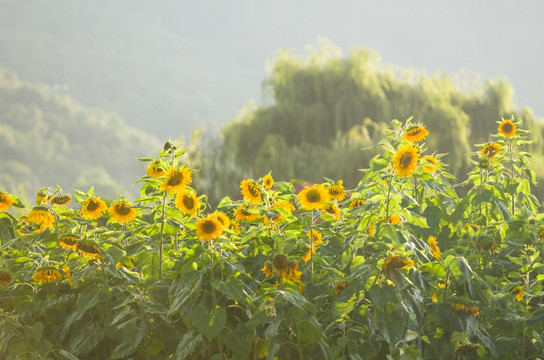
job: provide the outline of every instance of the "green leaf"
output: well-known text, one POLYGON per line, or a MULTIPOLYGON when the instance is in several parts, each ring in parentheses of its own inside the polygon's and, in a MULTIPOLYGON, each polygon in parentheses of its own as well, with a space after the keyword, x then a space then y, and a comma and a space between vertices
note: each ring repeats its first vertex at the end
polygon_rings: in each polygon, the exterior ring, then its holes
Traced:
POLYGON ((36 341, 38 341, 42 338, 43 330, 43 324, 40 322, 36 322, 32 325, 24 325, 23 330, 28 337, 36 341))
POLYGON ((302 342, 314 342, 320 339, 323 335, 322 329, 319 327, 306 320, 302 320, 298 325, 299 336, 300 336, 302 342))
POLYGON ((384 306, 390 303, 396 296, 396 288, 391 286, 385 285, 375 285, 370 288, 368 295, 371 301, 379 308, 384 306))
POLYGON ((226 345, 233 354, 233 358, 238 359, 248 359, 253 345, 252 342, 252 338, 251 333, 247 327, 242 323, 237 326, 237 328, 233 331, 226 329, 225 330, 222 335, 226 345))
POLYGON ((78 358, 71 353, 63 349, 60 349, 58 355, 61 356, 61 359, 76 360, 78 360, 78 358))
POLYGON ((193 336, 193 330, 191 330, 184 335, 178 344, 175 355, 175 359, 182 360, 188 358, 200 343, 204 337, 200 334, 196 335, 198 336, 193 336))
POLYGON ((218 279, 215 279, 212 284, 213 287, 220 292, 225 294, 229 296, 235 300, 241 300, 244 294, 243 291, 243 285, 242 281, 238 278, 234 278, 230 277, 226 281, 222 281, 218 279))
POLYGON ((213 340, 217 335, 222 330, 226 323, 227 317, 225 308, 219 307, 215 309, 210 313, 208 309, 204 305, 200 304, 193 309, 191 316, 191 321, 197 328, 207 339, 209 341, 213 340))

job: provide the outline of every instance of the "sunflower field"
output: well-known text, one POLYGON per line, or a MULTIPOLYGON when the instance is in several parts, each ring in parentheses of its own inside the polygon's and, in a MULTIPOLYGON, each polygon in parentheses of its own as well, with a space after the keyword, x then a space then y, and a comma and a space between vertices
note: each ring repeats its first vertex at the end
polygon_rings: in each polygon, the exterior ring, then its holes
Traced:
POLYGON ((0 191, 0 358, 5 359, 464 359, 536 359, 544 354, 544 322, 543 285, 544 218, 538 200, 531 192, 536 176, 529 166, 526 133, 514 119, 501 120, 489 143, 477 145, 470 155, 473 166, 466 181, 459 183, 448 171, 442 155, 429 153, 424 140, 433 135, 410 118, 404 123, 393 119, 386 138, 373 148, 381 150, 361 172, 361 180, 354 189, 345 189, 341 179, 326 179, 322 184, 309 184, 296 193, 301 181, 275 181, 271 173, 242 181, 240 201, 226 197, 213 209, 205 196, 191 188, 196 171, 183 162, 185 150, 169 141, 156 157, 139 159, 148 163, 147 172, 139 179, 140 197, 133 199, 120 198, 108 204, 90 190, 67 193, 59 187, 38 190, 35 206, 24 204, 9 192, 0 191))

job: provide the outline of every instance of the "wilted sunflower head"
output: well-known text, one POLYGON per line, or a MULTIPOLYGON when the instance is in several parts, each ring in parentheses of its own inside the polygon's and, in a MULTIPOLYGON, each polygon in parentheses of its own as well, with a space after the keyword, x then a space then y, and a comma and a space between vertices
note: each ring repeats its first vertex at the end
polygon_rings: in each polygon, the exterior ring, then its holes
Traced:
POLYGON ((196 232, 199 239, 203 240, 210 241, 218 237, 222 234, 223 230, 223 226, 222 226, 220 221, 213 217, 209 216, 201 219, 197 223, 196 228, 196 232))
POLYGON ((180 169, 173 169, 169 171, 167 176, 160 186, 161 190, 172 192, 176 192, 181 191, 187 185, 192 184, 192 178, 191 171, 185 167, 180 169))
POLYGON ((56 205, 62 206, 66 206, 70 203, 71 199, 71 196, 69 195, 60 195, 58 196, 54 196, 51 200, 51 204, 56 205))
POLYGON ((12 197, 8 194, 2 191, 0 191, 0 211, 4 211, 8 209, 13 205, 14 201, 12 197))
POLYGON ((363 206, 365 204, 365 200, 361 199, 355 199, 350 202, 349 207, 350 210, 360 206, 363 206))
POLYGON ((386 271, 391 269, 395 269, 407 267, 412 267, 414 266, 414 262, 410 259, 405 259, 401 257, 399 257, 395 255, 390 255, 384 263, 383 266, 383 270, 386 271))
POLYGON ((508 138, 515 136, 516 130, 516 126, 512 121, 511 119, 507 119, 502 121, 499 125, 498 130, 499 133, 508 138))
POLYGON ((502 152, 501 148, 503 147, 500 144, 496 143, 489 143, 485 145, 484 145, 480 153, 481 156, 486 158, 489 159, 493 158, 494 156, 502 152))
POLYGON ((9 286, 11 283, 13 279, 12 275, 10 272, 2 270, 0 270, 0 285, 2 285, 9 286))
POLYGON ((163 168, 160 161, 156 160, 151 162, 148 166, 146 170, 146 174, 150 177, 155 178, 159 178, 166 175, 166 171, 163 168))
POLYGON ((335 205, 326 203, 323 208, 323 211, 328 214, 333 216, 335 219, 339 219, 340 217, 340 212, 339 208, 335 205))
POLYGON ((200 202, 199 198, 195 195, 185 191, 183 191, 176 194, 176 207, 182 212, 187 215, 192 216, 196 216, 200 207, 200 202))
POLYGON ((274 183, 274 180, 270 173, 268 174, 263 177, 263 185, 266 189, 270 190, 274 183))
POLYGON ((241 188, 241 192, 244 198, 244 200, 249 201, 253 204, 259 204, 261 201, 261 190, 257 184, 252 180, 248 179, 242 181, 240 185, 241 188))
POLYGON ((32 278, 35 282, 51 283, 58 280, 62 278, 62 275, 59 270, 56 269, 52 267, 42 267, 35 272, 32 278))
POLYGON ((338 283, 334 288, 334 291, 336 295, 340 294, 343 290, 344 291, 347 286, 347 283, 345 282, 340 282, 342 283, 338 283))
POLYGON ((411 143, 415 142, 419 142, 425 139, 425 138, 429 133, 425 128, 425 127, 419 125, 415 125, 411 127, 403 134, 403 139, 411 143))
POLYGON ((133 208, 132 204, 124 200, 118 200, 111 205, 108 210, 113 220, 119 223, 127 223, 132 221, 137 217, 137 212, 135 208, 133 208))
POLYGON ((102 258, 102 253, 99 247, 94 242, 82 240, 79 240, 76 244, 76 251, 85 257, 92 259, 99 260, 102 258))
POLYGON ((84 219, 95 220, 99 218, 107 211, 107 207, 106 203, 97 197, 93 197, 85 200, 82 204, 82 207, 80 211, 81 214, 84 219))
POLYGON ((65 236, 61 236, 58 238, 59 244, 62 248, 70 249, 71 250, 76 251, 76 245, 77 243, 80 239, 80 237, 75 235, 63 235, 65 236))
POLYGON ((303 207, 307 210, 319 209, 323 209, 326 201, 329 201, 330 197, 328 192, 323 185, 314 184, 310 187, 306 186, 297 196, 300 204, 303 207))
POLYGON ((405 144, 400 146, 393 156, 393 165, 396 173, 402 177, 410 177, 412 172, 412 171, 416 170, 419 157, 419 152, 417 148, 410 144, 405 144))
POLYGON ((50 213, 48 208, 42 205, 38 205, 33 208, 27 216, 27 220, 31 223, 37 225, 36 233, 42 233, 46 228, 51 228, 55 221, 55 217, 50 213))
POLYGON ((272 262, 272 263, 274 267, 274 272, 280 274, 286 271, 288 271, 287 270, 289 266, 289 262, 286 256, 282 254, 278 254, 273 257, 272 262))

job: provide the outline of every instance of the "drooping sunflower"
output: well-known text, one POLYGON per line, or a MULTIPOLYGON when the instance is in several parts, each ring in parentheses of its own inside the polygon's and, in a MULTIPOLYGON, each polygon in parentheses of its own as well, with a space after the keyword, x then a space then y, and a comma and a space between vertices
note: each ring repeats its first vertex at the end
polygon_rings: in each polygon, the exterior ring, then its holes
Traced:
POLYGON ((419 157, 419 152, 417 148, 410 144, 406 144, 400 146, 393 156, 393 164, 395 171, 399 176, 406 177, 410 177, 412 172, 412 171, 416 170, 419 157))
POLYGON ((113 220, 119 223, 127 223, 133 221, 137 217, 137 213, 136 209, 132 207, 132 204, 124 200, 117 200, 109 207, 108 211, 111 216, 113 220))
POLYGON ((395 269, 407 267, 412 267, 414 266, 414 262, 410 259, 406 259, 399 257, 395 255, 390 255, 384 263, 383 266, 383 270, 385 271, 391 269, 395 269))
POLYGON ((357 207, 362 206, 365 204, 365 200, 361 199, 354 199, 356 200, 352 200, 349 205, 349 209, 351 210, 357 207))
POLYGON ((424 155, 421 159, 422 160, 421 165, 422 168, 425 172, 432 173, 439 169, 440 165, 436 157, 428 155, 424 155))
POLYGON ((51 267, 42 267, 35 272, 32 278, 35 282, 51 283, 58 280, 62 279, 62 275, 58 269, 51 267))
POLYGON ((502 121, 499 125, 498 130, 499 133, 508 138, 515 136, 516 130, 516 126, 512 121, 511 119, 507 119, 502 121))
POLYGON ((234 215, 236 219, 236 220, 243 221, 248 221, 256 219, 260 217, 258 213, 258 209, 255 207, 250 207, 247 205, 241 205, 234 211, 234 215))
POLYGON ((150 162, 146 170, 146 174, 150 177, 155 178, 159 178, 166 175, 166 171, 163 168, 159 160, 155 160, 155 161, 150 162))
POLYGON ((272 262, 274 268, 274 272, 280 275, 284 272, 288 270, 289 265, 289 261, 287 257, 282 254, 278 254, 273 257, 272 262))
POLYGON ((218 211, 216 211, 214 212, 209 214, 210 217, 214 218, 220 222, 222 226, 223 229, 228 229, 230 226, 230 220, 226 214, 222 212, 218 211))
POLYGON ((425 139, 425 138, 429 133, 425 128, 425 127, 418 125, 417 125, 410 127, 403 135, 403 139, 411 143, 415 142, 419 142, 425 139))
POLYGON ((69 195, 61 195, 59 196, 54 196, 51 200, 51 204, 56 205, 62 206, 66 206, 70 203, 71 199, 71 196, 69 195))
POLYGON ((176 194, 176 207, 183 213, 192 217, 196 216, 200 207, 200 200, 195 194, 183 191, 176 194))
POLYGON ((79 240, 76 244, 76 251, 85 257, 92 259, 99 260, 102 258, 102 253, 100 249, 94 242, 82 240, 79 240))
POLYGON ((303 261, 306 262, 310 260, 313 255, 316 251, 318 246, 319 245, 323 243, 322 239, 322 235, 316 230, 313 229, 308 231, 307 235, 311 242, 311 246, 307 246, 311 249, 303 256, 303 261))
POLYGON ((41 204, 45 199, 47 194, 46 193, 42 191, 38 191, 36 194, 36 204, 41 204))
POLYGON ((4 211, 8 209, 13 205, 14 201, 12 197, 8 194, 2 191, 0 191, 0 211, 4 211))
POLYGON ((340 217, 340 213, 339 209, 336 205, 330 204, 325 204, 323 208, 323 211, 333 216, 337 221, 340 217))
POLYGON ((209 216, 200 219, 197 223, 196 228, 196 232, 199 239, 203 240, 210 241, 220 236, 223 231, 223 227, 219 221, 213 217, 209 216))
POLYGON ((468 315, 477 316, 479 315, 479 310, 477 306, 464 304, 455 302, 450 302, 449 304, 456 312, 468 315))
POLYGON ((263 187, 264 185, 265 189, 270 190, 271 188, 274 184, 274 180, 270 173, 268 174, 263 177, 263 187))
POLYGON ((95 220, 101 217, 108 209, 106 203, 98 197, 94 197, 85 200, 82 204, 82 207, 80 211, 81 214, 84 219, 95 220))
POLYGON ((253 204, 259 204, 261 201, 261 190, 257 184, 251 180, 250 179, 246 179, 241 182, 240 187, 242 189, 241 192, 244 198, 244 200, 249 201, 253 204))
POLYGON ((47 207, 39 205, 34 207, 27 216, 28 221, 33 224, 37 225, 36 233, 40 233, 44 231, 48 228, 51 228, 55 221, 55 217, 50 213, 47 207))
POLYGON ((435 236, 429 236, 428 239, 427 243, 428 243, 430 250, 433 255, 437 260, 441 259, 441 252, 437 242, 435 236))
POLYGON ((297 196, 300 204, 303 207, 307 210, 319 209, 323 209, 325 205, 325 202, 329 200, 330 198, 328 191, 321 185, 314 184, 310 187, 306 186, 297 196))
POLYGON ((343 186, 343 180, 339 180, 336 184, 331 185, 326 188, 328 192, 331 199, 335 199, 339 201, 341 201, 346 197, 346 193, 343 186))
POLYGON ((484 146, 479 154, 483 157, 485 156, 488 160, 492 158, 496 155, 502 152, 501 148, 503 147, 500 144, 496 143, 489 143, 485 145, 484 146))
POLYGON ((525 294, 524 289, 523 291, 523 286, 518 286, 511 289, 510 294, 514 295, 514 297, 515 301, 520 301, 524 298, 525 294))
POLYGON ((187 185, 192 184, 192 175, 190 170, 186 168, 179 169, 173 169, 169 171, 167 176, 160 186, 161 190, 172 192, 176 192, 181 191, 187 185))
POLYGON ((11 283, 13 279, 12 274, 9 272, 2 270, 0 270, 0 285, 2 285, 9 286, 11 283))
POLYGON ((69 249, 75 251, 76 251, 76 245, 77 243, 80 239, 80 237, 75 235, 65 235, 58 238, 59 244, 62 248, 69 249))

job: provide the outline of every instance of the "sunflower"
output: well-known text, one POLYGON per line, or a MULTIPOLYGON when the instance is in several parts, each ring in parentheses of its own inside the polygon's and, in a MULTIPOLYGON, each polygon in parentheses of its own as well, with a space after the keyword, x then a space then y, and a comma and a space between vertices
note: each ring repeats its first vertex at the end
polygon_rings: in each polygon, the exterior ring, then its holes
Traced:
POLYGON ((345 282, 340 282, 342 283, 338 283, 334 288, 334 291, 336 295, 340 294, 343 290, 344 291, 347 286, 347 283, 345 282))
POLYGON ((200 202, 199 198, 195 195, 191 193, 185 192, 180 192, 176 194, 176 207, 183 213, 192 217, 197 215, 200 207, 200 202))
POLYGON ((436 158, 436 157, 428 155, 424 155, 421 159, 425 161, 421 162, 421 166, 423 170, 429 173, 432 173, 439 169, 440 165, 440 164, 436 158))
POLYGON ((274 180, 270 173, 268 174, 263 177, 263 185, 266 189, 270 190, 274 183, 274 180))
POLYGON ((11 283, 13 279, 12 275, 11 273, 6 271, 0 270, 0 285, 2 285, 9 286, 11 283))
POLYGON ((155 160, 149 164, 146 170, 146 174, 150 177, 155 178, 159 178, 166 175, 166 172, 161 165, 161 164, 159 160, 155 160))
POLYGON ((213 212, 208 215, 221 223, 223 229, 228 229, 230 226, 230 220, 226 214, 222 212, 218 211, 213 212))
POLYGON ((40 191, 36 193, 36 202, 37 204, 41 204, 45 200, 46 196, 46 193, 42 191, 40 191))
POLYGON ((403 138, 405 140, 411 143, 415 142, 419 142, 425 139, 425 138, 429 133, 425 128, 425 127, 419 125, 415 125, 410 128, 404 133, 403 138))
POLYGON ((132 204, 124 200, 118 200, 111 205, 108 210, 113 220, 119 223, 127 223, 132 221, 136 218, 137 214, 136 209, 132 207, 132 204))
POLYGON ((80 238, 78 236, 74 235, 67 235, 59 237, 58 242, 59 240, 59 244, 62 248, 69 249, 75 251, 76 251, 76 244, 80 238))
POLYGON ((441 259, 441 252, 436 240, 436 237, 432 236, 429 236, 428 239, 427 243, 428 243, 430 250, 433 255, 437 260, 441 259))
POLYGON ((36 233, 41 233, 46 229, 51 227, 55 221, 55 217, 50 213, 47 207, 43 206, 35 206, 30 212, 27 216, 28 221, 33 224, 37 225, 36 233))
POLYGON ((100 249, 95 243, 90 241, 81 240, 76 243, 76 251, 85 257, 92 259, 99 260, 102 258, 102 254, 100 249))
POLYGON ((450 302, 449 304, 456 312, 468 315, 478 316, 479 314, 479 310, 477 306, 469 305, 464 304, 455 302, 450 302))
POLYGON ((104 201, 97 197, 93 197, 86 200, 82 203, 82 207, 80 211, 83 218, 89 220, 95 220, 101 217, 107 210, 107 206, 104 201))
POLYGON ((317 248, 317 246, 323 243, 322 239, 322 235, 316 230, 312 229, 307 232, 308 238, 309 238, 311 242, 310 249, 303 257, 303 261, 306 262, 311 259, 312 255, 316 252, 317 248))
POLYGON ((264 264, 262 269, 260 270, 263 272, 264 272, 266 277, 270 277, 272 274, 272 270, 268 261, 267 260, 264 264))
POLYGON ((329 200, 330 196, 328 192, 323 185, 314 184, 312 187, 305 186, 305 188, 297 195, 300 204, 307 210, 319 209, 323 209, 325 205, 325 202, 329 200))
POLYGON ((51 204, 56 205, 62 206, 66 206, 70 203, 71 199, 71 196, 69 195, 63 195, 61 196, 56 196, 51 199, 51 204))
POLYGON ((340 216, 340 212, 338 207, 334 205, 330 204, 325 204, 323 208, 323 211, 328 214, 332 215, 335 219, 339 219, 340 216))
POLYGON ((298 270, 299 266, 297 262, 290 262, 286 271, 284 271, 281 275, 282 279, 285 280, 295 283, 299 283, 300 285, 300 277, 302 274, 302 272, 298 270))
POLYGON ((12 197, 8 194, 4 192, 0 192, 0 211, 4 211, 8 209, 13 205, 14 201, 12 197))
POLYGON ((515 302, 516 301, 520 301, 524 298, 525 294, 524 289, 523 291, 523 286, 516 286, 518 287, 514 287, 510 292, 510 294, 514 295, 515 302))
POLYGON ((492 158, 496 155, 502 152, 501 148, 503 147, 500 144, 496 143, 489 143, 485 145, 484 146, 479 154, 483 157, 485 156, 488 160, 492 158))
POLYGON ((73 287, 72 277, 70 269, 68 266, 66 266, 62 268, 65 274, 65 278, 66 278, 70 287, 73 287))
POLYGON ((50 283, 61 279, 62 275, 59 270, 56 269, 52 267, 43 267, 36 271, 33 276, 32 279, 37 282, 50 283))
POLYGON ((184 168, 179 169, 173 169, 169 171, 167 177, 163 182, 160 187, 161 190, 173 192, 177 192, 183 189, 187 185, 192 183, 192 179, 191 170, 184 168))
POLYGON ((414 262, 412 260, 399 257, 395 255, 390 255, 384 263, 383 266, 383 270, 385 271, 391 269, 395 269, 407 267, 412 267, 414 266, 414 262))
MULTIPOLYGON (((272 210, 280 208, 284 209, 290 215, 292 214, 290 213, 296 209, 294 205, 288 201, 284 200, 279 200, 270 206, 272 210)), ((273 223, 278 223, 282 221, 284 218, 282 214, 281 213, 276 216, 277 217, 272 218, 273 223)))
POLYGON ((258 211, 259 210, 255 207, 251 207, 251 208, 247 205, 241 205, 234 211, 234 215, 236 219, 236 220, 243 221, 248 221, 253 220, 259 218, 260 215, 253 213, 258 211), (251 212, 249 211, 247 210, 251 210, 251 212))
POLYGON ((357 207, 362 206, 365 204, 365 200, 361 199, 354 199, 356 200, 352 200, 349 205, 349 209, 351 210, 357 207))
POLYGON ((437 284, 438 288, 443 289, 445 288, 445 283, 441 282, 438 282, 437 284))
POLYGON ((201 219, 197 222, 196 229, 197 236, 202 240, 210 241, 220 236, 223 232, 223 228, 221 224, 218 220, 210 216, 201 219))
POLYGON ((393 163, 396 173, 401 176, 406 177, 410 177, 412 172, 417 168, 417 164, 419 156, 419 153, 417 148, 410 144, 406 144, 400 146, 393 156, 393 163))
POLYGON ((389 223, 395 225, 401 225, 402 223, 401 217, 400 216, 395 214, 391 214, 389 218, 389 223))
POLYGON ((335 184, 331 185, 326 188, 328 192, 331 199, 335 199, 339 201, 341 201, 346 197, 346 193, 343 186, 343 180, 339 180, 337 184, 335 184))
POLYGON ((432 301, 433 303, 437 303, 438 301, 438 293, 437 295, 436 293, 432 295, 432 301))
POLYGON ((284 272, 288 270, 289 262, 286 256, 282 254, 278 254, 273 257, 272 262, 274 268, 274 272, 280 275, 284 272))
POLYGON ((242 189, 241 192, 243 196, 244 200, 250 201, 251 203, 255 204, 259 204, 261 200, 261 190, 257 184, 251 180, 247 179, 241 182, 240 187, 242 189))
POLYGON ((508 138, 515 136, 516 130, 516 126, 512 121, 511 119, 507 119, 502 122, 501 122, 498 128, 498 132, 504 136, 508 138))

